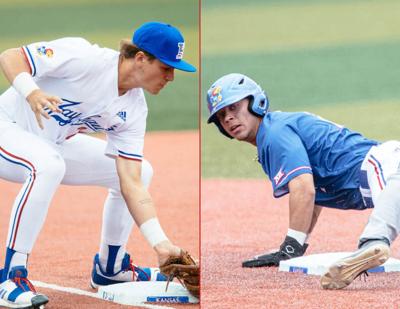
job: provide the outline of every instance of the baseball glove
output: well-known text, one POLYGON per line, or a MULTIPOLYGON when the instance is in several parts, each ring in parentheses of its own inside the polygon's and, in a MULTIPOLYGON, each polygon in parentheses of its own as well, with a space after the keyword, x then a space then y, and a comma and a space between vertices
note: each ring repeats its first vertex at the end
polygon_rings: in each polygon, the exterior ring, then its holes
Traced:
POLYGON ((160 267, 160 272, 168 277, 167 290, 169 282, 176 278, 177 278, 184 287, 195 297, 199 298, 200 273, 199 266, 196 262, 188 252, 182 250, 180 256, 169 257, 165 263, 160 267))

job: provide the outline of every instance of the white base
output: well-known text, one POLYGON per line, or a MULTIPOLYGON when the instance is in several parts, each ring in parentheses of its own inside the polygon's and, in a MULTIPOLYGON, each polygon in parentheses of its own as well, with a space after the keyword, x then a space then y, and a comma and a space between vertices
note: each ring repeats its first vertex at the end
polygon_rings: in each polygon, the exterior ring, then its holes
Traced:
MULTIPOLYGON (((279 271, 294 272, 298 272, 310 275, 322 275, 327 272, 329 267, 335 262, 340 259, 348 255, 352 254, 352 252, 332 252, 330 253, 326 253, 310 255, 300 257, 280 262, 279 271)), ((400 271, 400 260, 393 258, 389 258, 384 264, 378 267, 368 270, 368 272, 391 272, 400 271)))
POLYGON ((117 284, 101 287, 99 287, 98 292, 100 298, 121 304, 132 305, 139 303, 149 302, 164 303, 197 303, 200 301, 191 295, 189 293, 181 284, 174 282, 170 282, 167 291, 165 291, 167 282, 128 282, 126 283, 117 284))

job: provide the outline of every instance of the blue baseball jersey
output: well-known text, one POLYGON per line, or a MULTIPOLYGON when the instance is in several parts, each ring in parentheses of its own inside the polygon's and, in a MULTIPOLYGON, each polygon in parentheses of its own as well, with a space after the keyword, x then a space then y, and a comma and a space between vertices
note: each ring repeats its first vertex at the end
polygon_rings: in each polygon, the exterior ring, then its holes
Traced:
POLYGON ((278 112, 270 112, 263 119, 258 130, 256 139, 258 154, 258 159, 265 172, 271 180, 275 197, 281 197, 289 192, 288 184, 292 179, 307 172, 313 175, 316 192, 315 203, 322 206, 344 209, 362 209, 367 208, 364 204, 359 190, 360 182, 360 169, 362 162, 370 148, 379 143, 364 137, 358 133, 309 113, 298 112, 294 113, 278 112))

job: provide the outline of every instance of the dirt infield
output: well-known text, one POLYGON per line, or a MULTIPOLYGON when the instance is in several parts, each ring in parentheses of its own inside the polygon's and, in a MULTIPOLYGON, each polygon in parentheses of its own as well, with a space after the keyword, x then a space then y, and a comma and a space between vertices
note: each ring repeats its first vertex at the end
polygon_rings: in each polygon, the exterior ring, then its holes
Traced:
MULTIPOLYGON (((276 268, 245 269, 241 268, 241 261, 245 259, 268 250, 279 247, 287 230, 288 218, 287 198, 272 199, 269 182, 261 180, 202 180, 201 229, 202 293, 202 308, 400 308, 400 273, 372 274, 365 281, 356 279, 347 289, 339 291, 323 291, 319 284, 319 277, 295 273, 278 272, 276 268)), ((358 238, 367 220, 370 211, 343 211, 324 209, 309 242, 308 254, 337 251, 354 251, 358 238)), ((400 257, 400 240, 397 240, 392 248, 392 257, 400 257)))
MULTIPOLYGON (((105 189, 92 187, 79 187, 61 186, 57 192, 49 211, 45 225, 29 259, 30 279, 93 292, 89 287, 89 282, 93 256, 98 251, 103 203, 107 193, 105 189)), ((154 176, 150 191, 154 199, 161 222, 167 234, 178 245, 188 250, 198 257, 199 253, 199 158, 198 132, 167 133, 147 133, 145 147, 145 157, 151 162, 154 169, 154 176)), ((127 308, 126 306, 118 305, 88 297, 63 293, 47 289, 37 288, 51 298, 47 308, 127 308)), ((20 186, 0 180, 0 235, 2 243, 5 243, 11 206, 20 186)), ((136 227, 127 246, 135 264, 153 266, 157 264, 156 257, 136 227)), ((187 308, 198 308, 198 305, 184 306, 169 306, 167 307, 187 308)), ((3 264, 5 250, 0 250, 0 263, 3 264)))

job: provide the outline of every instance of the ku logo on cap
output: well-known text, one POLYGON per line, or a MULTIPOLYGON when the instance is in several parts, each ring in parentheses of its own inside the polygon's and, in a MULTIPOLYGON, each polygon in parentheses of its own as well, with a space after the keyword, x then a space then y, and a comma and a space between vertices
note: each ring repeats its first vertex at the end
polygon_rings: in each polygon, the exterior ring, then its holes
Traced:
POLYGON ((183 59, 183 55, 185 44, 184 42, 179 42, 178 45, 178 52, 176 56, 176 59, 183 59))

